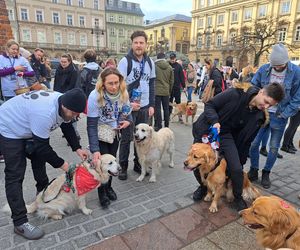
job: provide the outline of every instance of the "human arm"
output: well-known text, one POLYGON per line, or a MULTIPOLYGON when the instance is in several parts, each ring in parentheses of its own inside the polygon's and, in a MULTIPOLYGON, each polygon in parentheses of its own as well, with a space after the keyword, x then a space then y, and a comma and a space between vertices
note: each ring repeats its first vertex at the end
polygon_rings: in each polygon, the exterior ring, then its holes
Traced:
POLYGON ((174 84, 174 72, 171 66, 169 66, 170 74, 169 84, 170 88, 169 91, 169 95, 171 95, 174 84))

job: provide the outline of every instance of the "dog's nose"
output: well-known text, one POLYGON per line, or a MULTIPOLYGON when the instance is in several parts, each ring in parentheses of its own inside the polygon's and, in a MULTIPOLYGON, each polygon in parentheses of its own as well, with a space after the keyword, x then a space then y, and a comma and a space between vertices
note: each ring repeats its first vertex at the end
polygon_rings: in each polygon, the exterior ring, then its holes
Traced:
POLYGON ((134 135, 135 139, 139 139, 139 136, 138 135, 134 135))
POLYGON ((185 167, 188 166, 188 162, 186 161, 184 161, 184 165, 185 167))

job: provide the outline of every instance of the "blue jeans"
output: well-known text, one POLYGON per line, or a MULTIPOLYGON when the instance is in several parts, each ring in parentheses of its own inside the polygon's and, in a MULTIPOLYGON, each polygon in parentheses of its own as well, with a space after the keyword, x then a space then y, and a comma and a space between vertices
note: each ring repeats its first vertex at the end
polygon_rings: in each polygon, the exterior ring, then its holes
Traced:
POLYGON ((263 136, 262 137, 261 147, 265 147, 266 148, 269 138, 270 134, 270 128, 268 125, 265 130, 265 132, 263 136))
POLYGON ((190 102, 192 101, 192 94, 194 90, 194 87, 190 86, 191 87, 187 87, 187 95, 188 93, 187 101, 190 102))
POLYGON ((270 115, 270 123, 268 127, 262 128, 259 131, 257 135, 251 145, 249 153, 250 158, 251 162, 251 168, 254 168, 259 169, 259 146, 264 136, 268 129, 270 129, 271 138, 270 139, 269 145, 270 149, 268 152, 268 154, 264 169, 266 171, 271 171, 272 168, 276 161, 279 147, 280 147, 280 142, 284 132, 288 119, 279 118, 273 113, 269 113, 270 115))

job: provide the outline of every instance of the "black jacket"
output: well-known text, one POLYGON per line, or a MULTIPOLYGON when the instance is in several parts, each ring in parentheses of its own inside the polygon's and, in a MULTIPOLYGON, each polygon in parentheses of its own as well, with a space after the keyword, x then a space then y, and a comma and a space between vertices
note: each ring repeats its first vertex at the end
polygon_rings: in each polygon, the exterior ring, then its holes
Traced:
POLYGON ((33 53, 30 57, 30 64, 35 73, 35 75, 38 81, 42 77, 46 77, 47 73, 46 69, 45 64, 43 64, 39 61, 36 59, 34 54, 33 53))
POLYGON ((174 83, 173 88, 180 89, 180 87, 184 88, 185 87, 185 83, 183 69, 179 63, 175 62, 176 63, 170 63, 171 67, 173 68, 174 76, 174 83))
POLYGON ((58 68, 57 69, 55 74, 54 85, 54 91, 58 91, 59 92, 64 93, 67 91, 77 87, 80 87, 80 76, 79 71, 76 66, 72 63, 66 68, 64 70, 60 64, 58 68))
POLYGON ((222 83, 223 75, 217 68, 213 67, 211 70, 210 74, 209 75, 209 79, 212 80, 213 80, 213 86, 215 89, 214 96, 222 92, 222 83))
POLYGON ((244 116, 248 115, 245 111, 254 95, 258 93, 259 89, 255 87, 250 87, 246 93, 241 89, 233 88, 229 89, 214 97, 208 102, 205 105, 204 111, 193 125, 193 131, 194 143, 201 142, 202 135, 208 134, 209 127, 216 123, 220 123, 221 127, 220 140, 222 140, 222 134, 231 133, 233 137, 239 153, 241 164, 245 164, 251 143, 254 139, 258 131, 265 121, 266 120, 264 111, 256 109, 248 112, 251 114, 251 120, 244 116), (244 117, 248 121, 236 131, 233 127, 230 129, 231 123, 233 126, 233 121, 240 121, 244 117))

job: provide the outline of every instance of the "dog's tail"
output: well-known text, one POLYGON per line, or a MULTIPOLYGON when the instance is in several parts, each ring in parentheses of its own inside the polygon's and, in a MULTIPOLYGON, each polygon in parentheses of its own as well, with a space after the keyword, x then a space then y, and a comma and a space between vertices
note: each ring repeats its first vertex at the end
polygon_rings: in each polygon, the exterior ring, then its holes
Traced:
POLYGON ((35 201, 29 205, 26 205, 27 213, 30 213, 28 214, 36 212, 38 207, 37 204, 37 202, 35 201))
POLYGON ((247 173, 244 172, 244 187, 242 197, 243 195, 244 200, 251 201, 255 200, 257 198, 262 195, 261 194, 260 191, 252 184, 248 178, 247 173))

